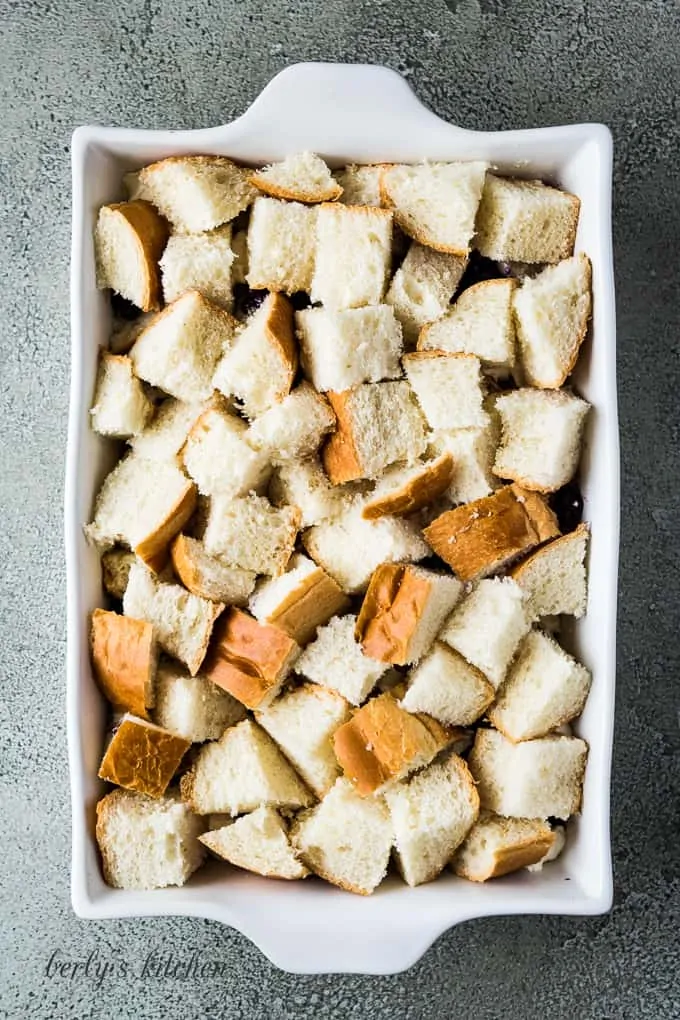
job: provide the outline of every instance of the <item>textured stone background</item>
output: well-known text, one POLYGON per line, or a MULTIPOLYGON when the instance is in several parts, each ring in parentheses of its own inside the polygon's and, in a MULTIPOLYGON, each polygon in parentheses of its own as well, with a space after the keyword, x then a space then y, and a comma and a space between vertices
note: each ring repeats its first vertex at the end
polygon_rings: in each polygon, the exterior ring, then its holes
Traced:
POLYGON ((1 691, 0 726, 0 1013, 3 1017, 296 1018, 557 1018, 680 1018, 678 842, 678 649, 673 611, 678 600, 678 342, 679 330, 678 76, 680 5, 672 0, 634 0, 624 3, 523 0, 296 0, 199 0, 187 4, 167 0, 29 3, 0 0, 0 276, 2 465, 0 551, 1 691), (623 466, 623 506, 617 735, 613 795, 616 902, 611 916, 589 920, 511 919, 471 922, 443 936, 411 972, 392 978, 302 978, 278 974, 242 936, 214 924, 188 920, 83 923, 72 915, 69 900, 69 833, 64 721, 64 582, 61 513, 68 377, 69 137, 81 122, 173 128, 219 124, 242 112, 272 75, 289 63, 307 58, 383 62, 406 75, 420 96, 440 114, 470 128, 505 128, 599 119, 613 127, 616 149, 615 225, 623 466), (96 953, 128 960, 152 947, 183 952, 189 947, 232 963, 229 975, 203 984, 162 981, 141 986, 110 975, 98 989, 92 980, 45 978, 45 965, 56 946, 73 959, 96 953))

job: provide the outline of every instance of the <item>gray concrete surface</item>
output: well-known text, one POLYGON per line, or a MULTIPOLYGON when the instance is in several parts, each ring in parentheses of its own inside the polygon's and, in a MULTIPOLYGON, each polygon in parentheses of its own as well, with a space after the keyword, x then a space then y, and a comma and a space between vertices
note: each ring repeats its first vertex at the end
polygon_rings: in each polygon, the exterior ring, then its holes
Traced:
POLYGON ((378 0, 173 2, 169 0, 0 2, 0 197, 2 524, 0 531, 1 731, 0 744, 0 1016, 15 1018, 386 1018, 586 1018, 674 1020, 680 1017, 678 843, 678 668, 677 618, 680 518, 677 495, 679 347, 678 66, 680 5, 672 0, 634 0, 624 3, 523 0, 378 0), (289 63, 307 58, 382 62, 406 74, 419 94, 441 115, 473 128, 509 128, 593 119, 611 124, 616 144, 615 220, 623 470, 623 505, 617 734, 613 789, 616 902, 611 916, 588 920, 536 919, 485 920, 446 933, 411 972, 392 978, 300 978, 277 973, 242 936, 210 923, 186 920, 85 923, 74 918, 69 903, 69 823, 64 716, 64 577, 61 514, 68 375, 69 137, 79 123, 181 127, 219 124, 242 111, 274 73, 289 63), (202 982, 166 979, 140 984, 116 973, 102 979, 46 976, 50 954, 59 947, 68 959, 132 960, 151 948, 179 953, 195 950, 229 964, 228 974, 202 982))

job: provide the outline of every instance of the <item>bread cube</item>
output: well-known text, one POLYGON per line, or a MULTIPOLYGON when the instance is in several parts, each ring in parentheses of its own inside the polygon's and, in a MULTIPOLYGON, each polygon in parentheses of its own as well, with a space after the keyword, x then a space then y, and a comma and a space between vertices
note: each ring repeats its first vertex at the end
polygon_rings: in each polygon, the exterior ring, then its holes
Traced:
POLYGON ((440 638, 465 657, 467 661, 481 670, 496 689, 501 683, 522 639, 527 633, 530 627, 524 608, 522 591, 511 578, 481 580, 476 588, 460 604, 440 633, 440 638))
POLYGON ((287 202, 272 198, 260 197, 255 201, 251 214, 248 230, 248 265, 247 282, 252 289, 263 289, 290 294, 300 291, 310 292, 315 261, 317 208, 294 202, 287 202))
POLYGON ((267 454, 254 448, 250 441, 249 429, 239 417, 227 411, 225 407, 213 406, 203 412, 195 421, 189 433, 181 455, 183 464, 188 474, 195 482, 201 494, 210 496, 221 494, 231 497, 244 496, 265 486, 271 470, 267 454))
POLYGON ((578 467, 583 429, 590 406, 587 402, 565 391, 547 391, 525 388, 500 395, 496 400, 496 408, 502 420, 502 439, 494 463, 494 472, 498 477, 517 481, 528 489, 545 493, 556 491, 570 481, 578 467))
POLYGON ((337 200, 342 193, 342 188, 336 183, 328 167, 320 157, 308 150, 288 156, 282 161, 263 168, 252 175, 249 180, 260 192, 277 198, 306 203, 312 203, 337 200))
POLYGON ((587 593, 587 584, 585 560, 589 535, 588 524, 580 524, 575 531, 554 540, 539 548, 512 570, 512 577, 524 592, 527 613, 530 619, 536 620, 542 617, 568 613, 580 619, 586 611, 587 593))
POLYGON ((94 401, 90 412, 92 429, 100 435, 123 439, 138 435, 143 431, 153 414, 154 406, 147 396, 141 383, 133 373, 131 360, 127 357, 114 355, 106 351, 101 351, 94 401))
POLYGON ((156 694, 153 718, 156 724, 195 743, 218 739, 227 727, 235 725, 245 717, 246 711, 243 705, 228 693, 202 675, 191 676, 178 664, 168 660, 161 663, 156 674, 156 694))
POLYGON ((431 765, 406 781, 394 784, 384 792, 394 831, 397 864, 405 882, 412 887, 431 881, 439 875, 470 830, 479 813, 479 797, 466 763, 454 753, 444 762, 431 765))
POLYGON ((130 568, 136 560, 135 554, 126 549, 114 547, 103 554, 101 558, 102 576, 102 583, 105 591, 118 600, 122 600, 127 586, 130 568))
POLYGON ((387 671, 388 664, 372 659, 365 654, 355 636, 356 616, 348 615, 332 618, 325 626, 319 627, 315 640, 305 648, 296 664, 296 671, 313 682, 336 691, 354 706, 361 705, 372 691, 378 681, 387 671))
POLYGON ((570 256, 573 252, 581 202, 576 196, 545 185, 541 181, 512 179, 487 174, 477 218, 475 246, 483 256, 499 261, 517 261, 527 263, 557 262, 570 256))
POLYGON ((403 356, 403 364, 407 377, 430 428, 435 429, 482 428, 488 423, 488 417, 483 408, 483 392, 480 360, 473 355, 428 351, 421 351, 403 356))
POLYGON ((116 788, 97 803, 96 837, 102 860, 104 879, 109 886, 124 889, 152 889, 183 885, 204 861, 205 852, 198 839, 205 828, 205 822, 180 802, 178 794, 173 791, 158 799, 116 788))
POLYGON ((253 811, 262 806, 295 809, 311 805, 313 798, 291 766, 268 735, 252 720, 246 719, 236 725, 227 728, 219 740, 205 744, 198 753, 192 767, 180 780, 181 799, 197 814, 225 813, 234 816, 253 811))
POLYGON ((275 463, 309 457, 316 453, 325 435, 335 428, 335 415, 327 400, 308 383, 304 381, 282 400, 256 419, 250 427, 249 438, 251 445, 267 454, 275 463))
POLYGON ((337 309, 380 304, 383 298, 391 260, 392 213, 383 209, 327 203, 319 206, 316 227, 316 256, 311 291, 312 301, 337 309))
POLYGON ((317 455, 303 460, 291 460, 277 466, 270 482, 269 497, 277 507, 289 505, 298 509, 301 515, 301 527, 305 528, 335 518, 357 496, 360 487, 351 483, 345 486, 331 484, 317 455))
POLYGON ((479 729, 467 763, 477 784, 482 807, 507 817, 535 819, 558 818, 564 820, 580 810, 583 783, 588 751, 587 744, 579 738, 553 735, 515 744, 493 729, 479 729))
POLYGON ((468 663, 465 658, 441 641, 435 641, 430 651, 408 674, 408 688, 400 704, 409 712, 428 714, 446 726, 470 726, 482 716, 494 699, 496 690, 493 685, 480 670, 468 663))
POLYGON ((276 578, 262 579, 250 599, 249 610, 260 622, 272 624, 282 630, 302 646, 313 638, 318 627, 326 623, 335 615, 348 607, 348 598, 334 580, 320 567, 304 555, 294 553, 285 573, 276 578))
POLYGON ((274 508, 266 498, 251 494, 243 498, 230 499, 220 494, 212 498, 204 538, 205 549, 209 554, 217 556, 230 566, 273 576, 283 573, 293 551, 300 521, 298 509, 289 507, 274 508))
POLYGON ((228 566, 216 557, 208 555, 202 542, 181 533, 173 542, 170 549, 173 568, 177 576, 187 590, 202 598, 228 605, 245 606, 255 586, 256 576, 254 572, 228 566))
POLYGON ((388 304, 360 308, 340 309, 314 307, 298 312, 296 318, 300 342, 302 366, 307 376, 319 391, 343 391, 359 384, 397 378, 402 374, 399 360, 402 350, 402 334, 400 325, 388 304))
POLYGON ((437 430, 430 438, 429 453, 450 456, 453 465, 450 483, 444 493, 454 504, 468 503, 490 495, 501 484, 492 471, 499 439, 498 431, 493 420, 489 419, 484 428, 447 430, 437 430))
POLYGON ((218 857, 237 867, 266 877, 293 880, 306 877, 310 872, 299 860, 289 841, 286 826, 278 812, 271 807, 263 806, 213 831, 208 831, 199 837, 202 844, 218 857))
POLYGON ((410 386, 406 380, 373 384, 365 384, 341 393, 328 393, 329 399, 337 418, 337 429, 327 442, 322 452, 324 467, 331 481, 335 484, 363 478, 376 478, 391 464, 401 460, 411 465, 424 452, 426 445, 426 424, 410 386))
POLYGON ((147 720, 126 714, 119 723, 105 752, 98 771, 98 777, 124 788, 158 798, 164 794, 191 742, 153 724, 147 720))
POLYGON ((99 211, 94 235, 97 285, 101 289, 111 289, 145 312, 158 310, 161 306, 161 290, 158 263, 167 239, 168 231, 167 225, 152 206, 144 201, 132 201, 103 206, 99 211))
POLYGON ((148 718, 147 709, 154 705, 154 679, 156 672, 158 653, 152 625, 146 622, 96 608, 92 613, 90 637, 91 655, 94 675, 105 696, 116 710, 130 713, 144 719, 148 718))
POLYGON ((173 225, 176 231, 183 233, 197 233, 211 230, 233 219, 250 205, 256 193, 249 181, 250 171, 236 165, 226 157, 210 155, 171 156, 146 167, 139 172, 138 179, 144 194, 173 225))
POLYGON ((436 321, 422 327, 418 340, 418 351, 432 350, 453 353, 464 353, 478 357, 488 372, 497 375, 509 375, 515 364, 515 329, 513 319, 513 298, 518 282, 511 278, 487 280, 466 288, 447 312, 436 321))
POLYGON ((450 864, 456 874, 471 881, 482 882, 514 872, 522 868, 534 866, 550 852, 556 841, 555 833, 546 822, 539 819, 505 818, 483 811, 450 864))
POLYGON ((230 311, 233 303, 231 267, 235 257, 231 247, 232 229, 230 224, 207 233, 193 234, 174 234, 169 238, 160 262, 164 300, 169 304, 187 291, 198 290, 210 301, 230 311))
POLYGON ((380 176, 383 168, 379 165, 349 165, 344 168, 334 172, 334 177, 343 190, 339 200, 342 204, 377 207, 381 206, 380 187, 380 176))
POLYGON ((404 337, 410 347, 415 346, 421 327, 439 318, 446 312, 467 265, 467 258, 436 251, 412 241, 403 262, 392 278, 385 300, 394 308, 394 312, 403 327, 404 337))
POLYGON ((140 434, 131 438, 129 444, 136 455, 141 458, 154 461, 158 460, 174 462, 176 466, 180 465, 179 454, 194 423, 206 407, 206 402, 194 404, 168 398, 159 405, 153 418, 140 434))

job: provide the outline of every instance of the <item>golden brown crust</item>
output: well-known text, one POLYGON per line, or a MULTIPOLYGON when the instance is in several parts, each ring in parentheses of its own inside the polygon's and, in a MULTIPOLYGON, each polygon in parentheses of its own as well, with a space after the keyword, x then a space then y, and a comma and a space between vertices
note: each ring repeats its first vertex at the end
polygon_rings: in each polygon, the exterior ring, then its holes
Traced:
MULTIPOLYGON (((173 568, 178 578, 187 590, 196 596, 215 602, 226 603, 225 597, 226 593, 218 584, 211 579, 197 553, 201 549, 201 555, 207 560, 213 559, 202 547, 198 540, 184 534, 180 534, 171 542, 170 553, 173 568)), ((247 595, 243 599, 229 598, 229 605, 245 605, 247 601, 247 595)), ((234 573, 250 573, 237 568, 231 568, 234 573)), ((252 574, 251 592, 255 582, 255 575, 252 574)))
POLYGON ((336 416, 336 431, 329 436, 322 450, 322 462, 329 479, 333 485, 363 478, 363 467, 360 461, 354 438, 354 421, 350 406, 353 393, 352 389, 340 392, 328 392, 326 396, 336 416))
POLYGON ((162 292, 161 275, 158 263, 163 252, 169 233, 169 228, 167 222, 150 203, 142 200, 111 204, 107 208, 121 216, 131 228, 141 263, 144 269, 144 291, 139 306, 143 312, 156 311, 162 307, 162 292))
POLYGON ((405 665, 411 661, 410 648, 432 592, 432 581, 419 575, 411 566, 398 563, 384 563, 376 568, 372 576, 358 616, 355 631, 356 640, 361 643, 365 654, 373 659, 398 665, 405 665))
POLYGON ((143 719, 148 719, 147 709, 154 706, 153 682, 157 659, 157 654, 152 625, 147 622, 96 608, 92 614, 90 635, 92 664, 96 680, 109 702, 120 711, 129 712, 143 719))
POLYGON ((470 251, 469 245, 464 249, 444 245, 439 242, 434 242, 428 235, 418 228, 400 213, 397 202, 391 197, 386 178, 390 171, 400 165, 396 164, 384 164, 379 179, 379 188, 382 207, 394 211, 394 220, 404 233, 422 245, 438 251, 462 257, 468 256, 470 251))
POLYGON ((528 836, 511 842, 495 851, 491 867, 484 871, 476 871, 466 868, 462 860, 455 857, 452 862, 455 873, 471 881, 482 882, 505 875, 537 863, 542 860, 552 847, 555 840, 555 834, 546 823, 543 832, 532 837, 528 836))
POLYGON ((340 198, 343 188, 332 179, 325 191, 307 192, 279 185, 257 173, 249 177, 249 183, 262 193, 275 198, 299 202, 305 204, 311 204, 333 202, 340 198))
POLYGON ((150 726, 140 719, 125 718, 116 731, 104 755, 98 773, 99 778, 106 780, 124 788, 146 794, 155 798, 161 797, 165 792, 191 742, 166 730, 150 726))
MULTIPOLYGON (((298 881, 304 879, 310 872, 299 858, 297 862, 303 873, 295 876, 287 875, 283 875, 279 872, 266 868, 257 868, 254 866, 245 867, 247 866, 235 862, 229 857, 225 856, 218 845, 218 841, 214 839, 214 832, 210 831, 198 837, 199 841, 205 846, 217 857, 230 863, 232 866, 266 878, 270 878, 281 879, 287 881, 298 881)), ((297 858, 297 851, 292 850, 297 858)))
POLYGON ((196 507, 198 492, 197 488, 193 482, 187 480, 184 491, 155 530, 148 535, 135 547, 134 552, 145 564, 152 571, 157 574, 165 567, 168 561, 168 546, 171 541, 187 522, 193 514, 196 507))
POLYGON ((423 472, 392 491, 373 498, 365 504, 361 515, 366 519, 377 519, 383 516, 404 516, 431 504, 447 490, 453 477, 454 461, 450 454, 444 454, 429 464, 423 464, 423 472))
POLYGON ((259 623, 252 616, 232 607, 224 615, 215 629, 209 650, 203 665, 201 673, 251 709, 256 709, 279 687, 297 650, 297 644, 278 627, 259 623))
POLYGON ((290 392, 298 367, 298 354, 294 330, 294 312, 291 302, 281 293, 272 293, 269 300, 269 309, 264 327, 267 338, 270 343, 279 353, 286 368, 286 376, 284 384, 278 391, 276 395, 278 400, 283 400, 290 392))
POLYGON ((281 629, 299 645, 303 646, 313 638, 317 628, 328 622, 332 617, 345 611, 350 604, 346 595, 336 582, 319 566, 314 572, 303 579, 295 589, 289 593, 267 618, 267 622, 281 629))
POLYGON ((518 556, 560 533, 556 517, 542 497, 517 485, 507 485, 493 494, 443 513, 424 530, 423 535, 432 548, 455 572, 462 581, 472 581, 501 569, 518 556))
POLYGON ((508 572, 511 577, 521 584, 521 580, 527 569, 531 567, 534 563, 541 560, 543 555, 552 553, 557 546, 563 547, 582 538, 588 540, 590 533, 589 523, 581 522, 574 531, 560 536, 542 546, 523 559, 508 572))

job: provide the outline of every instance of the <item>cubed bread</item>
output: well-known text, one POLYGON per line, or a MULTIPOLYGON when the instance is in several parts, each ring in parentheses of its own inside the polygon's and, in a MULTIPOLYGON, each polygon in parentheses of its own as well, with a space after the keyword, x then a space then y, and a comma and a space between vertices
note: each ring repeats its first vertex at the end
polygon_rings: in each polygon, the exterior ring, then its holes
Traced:
POLYGON ((150 623, 95 608, 91 618, 90 642, 92 663, 95 678, 106 697, 116 710, 129 713, 142 718, 148 718, 147 709, 154 705, 154 683, 158 654, 153 628, 150 623))
POLYGON ((580 618, 586 612, 587 594, 587 584, 585 560, 589 536, 588 524, 580 524, 574 531, 550 542, 538 549, 512 570, 512 577, 524 592, 527 613, 530 619, 535 620, 545 616, 568 614, 580 618))
POLYGON ((506 818, 484 811, 453 858, 451 865, 456 874, 471 881, 482 882, 537 864, 549 853, 555 842, 555 833, 545 821, 538 819, 506 818))
POLYGON ((230 497, 246 496, 249 492, 260 490, 266 485, 271 470, 268 455, 255 447, 250 441, 250 432, 245 422, 222 406, 212 406, 203 412, 193 424, 181 453, 181 457, 184 468, 196 484, 201 494, 211 496, 221 494, 230 497))
POLYGON ((223 352, 233 341, 236 320, 226 311, 208 300, 196 290, 187 292, 165 308, 139 336, 130 352, 135 372, 143 380, 180 400, 190 403, 198 403, 209 399, 213 391, 212 379, 217 363, 223 352))
POLYGON ((482 192, 487 166, 486 162, 438 162, 415 165, 394 165, 385 167, 380 179, 381 198, 384 204, 394 208, 395 221, 404 232, 423 245, 459 256, 467 256, 475 225, 475 219, 482 192))
POLYGON ((326 399, 309 383, 305 381, 295 388, 291 393, 252 422, 248 435, 251 445, 265 453, 273 462, 278 463, 293 459, 303 459, 316 453, 325 435, 335 428, 336 420, 334 412, 326 399))
POLYGON ((355 706, 361 705, 372 691, 378 681, 388 671, 388 664, 372 659, 365 654, 355 636, 356 616, 349 614, 331 619, 325 626, 319 627, 315 640, 306 647, 296 663, 296 671, 313 682, 337 692, 355 706))
POLYGON ((431 881, 439 875, 467 835, 479 814, 479 797, 467 765, 459 756, 452 754, 446 761, 431 765, 406 781, 393 784, 385 793, 395 837, 396 861, 405 882, 412 887, 431 881))
POLYGON ((158 460, 174 462, 179 467, 179 454, 194 423, 206 407, 206 403, 187 403, 169 397, 159 405, 153 418, 143 431, 128 442, 130 446, 137 456, 152 461, 158 460))
POLYGON ((191 155, 187 156, 172 156, 145 167, 140 171, 138 180, 144 194, 173 225, 179 233, 196 233, 211 230, 232 220, 250 205, 256 193, 249 181, 250 171, 236 165, 226 157, 211 155, 191 155))
POLYGON ((376 519, 388 515, 402 516, 410 514, 435 503, 450 487, 454 471, 454 461, 450 455, 445 454, 435 459, 420 462, 411 467, 404 468, 399 466, 388 468, 376 485, 372 494, 364 501, 362 514, 367 519, 376 519))
POLYGON ((135 554, 125 548, 115 547, 103 553, 101 560, 103 589, 114 598, 122 601, 127 584, 131 566, 136 560, 135 554))
POLYGON ((447 313, 434 322, 423 326, 418 338, 418 351, 430 350, 469 354, 478 357, 486 369, 496 375, 508 375, 515 365, 515 331, 513 319, 513 296, 518 282, 511 278, 487 280, 473 285, 463 291, 447 313))
POLYGON ((365 796, 384 789, 387 785, 426 765, 452 741, 452 733, 435 720, 425 716, 413 715, 403 709, 392 693, 384 693, 367 701, 350 720, 336 730, 333 739, 335 754, 345 776, 359 795, 365 796))
POLYGON ((306 203, 313 203, 337 200, 342 195, 342 189, 333 178, 327 165, 320 157, 308 150, 287 156, 283 161, 272 164, 251 175, 250 181, 260 192, 276 198, 306 203))
POLYGON ((383 304, 358 308, 338 309, 322 307, 308 308, 297 313, 296 318, 301 350, 301 359, 304 372, 319 391, 343 391, 362 383, 372 383, 401 376, 400 357, 402 350, 402 334, 401 327, 389 305, 383 304))
POLYGON ((147 720, 126 714, 119 723, 105 752, 98 771, 98 777, 124 788, 156 798, 164 794, 191 742, 180 736, 158 727, 147 720))
POLYGON ((428 652, 442 626, 461 596, 463 587, 455 577, 409 564, 395 563, 383 563, 375 570, 371 578, 356 624, 356 635, 365 654, 374 659, 396 665, 407 665, 418 661, 428 652))
POLYGON ((470 726, 482 716, 494 699, 496 690, 493 685, 480 670, 468 663, 464 657, 443 642, 436 641, 429 652, 408 674, 408 687, 401 701, 402 707, 411 712, 428 714, 446 726, 470 726))
POLYGON ((319 805, 297 817, 291 829, 291 840, 305 864, 316 874, 342 889, 363 895, 370 895, 386 875, 393 838, 393 832, 388 810, 380 797, 359 797, 348 781, 341 777, 319 805))
POLYGON ((269 806, 263 806, 218 829, 204 833, 200 838, 201 843, 218 857, 239 868, 270 878, 293 880, 305 878, 310 872, 299 860, 296 852, 290 844, 286 825, 278 812, 269 806))
POLYGON ((242 498, 232 499, 219 495, 212 499, 204 539, 205 551, 220 558, 227 564, 257 573, 277 576, 284 572, 294 548, 300 521, 299 511, 293 507, 274 508, 265 497, 250 494, 242 498))
POLYGON ((558 818, 564 820, 580 810, 584 777, 588 751, 587 743, 579 738, 553 735, 515 744, 494 729, 478 729, 468 763, 477 786, 482 807, 507 817, 536 819, 558 818))
POLYGON ((489 718, 496 729, 515 742, 543 736, 580 715, 583 709, 590 690, 591 676, 588 670, 569 655, 546 633, 534 629, 529 632, 522 643, 489 713, 489 718))
POLYGON ((426 445, 426 424, 409 383, 404 380, 362 385, 340 393, 328 393, 329 399, 337 418, 336 430, 326 443, 322 453, 324 467, 331 481, 335 484, 363 478, 376 478, 391 464, 401 460, 411 465, 424 452, 426 445))
POLYGON ((580 456, 582 435, 590 404, 569 392, 524 388, 499 395, 496 401, 496 408, 502 420, 502 438, 494 463, 494 472, 498 477, 518 482, 527 489, 545 493, 556 491, 570 481, 577 469, 580 456))
POLYGON ((153 721, 158 725, 195 743, 218 739, 228 727, 236 724, 245 718, 246 710, 242 704, 203 675, 192 676, 177 663, 170 660, 163 660, 158 668, 155 681, 155 703, 153 711, 153 721))
POLYGON ((492 495, 445 512, 438 517, 424 530, 423 535, 434 551, 449 564, 462 581, 472 581, 499 571, 523 553, 558 535, 559 529, 555 515, 540 495, 515 485, 503 487, 492 495))
POLYGON ((198 753, 191 769, 181 778, 180 785, 182 799, 198 814, 224 813, 233 816, 253 811, 262 806, 291 809, 309 806, 313 801, 311 794, 271 738, 252 720, 246 719, 235 726, 227 728, 219 741, 205 743, 198 753))
POLYGON ((412 241, 404 260, 393 276, 385 299, 392 307, 403 328, 404 337, 409 347, 415 346, 421 327, 439 318, 446 312, 467 265, 467 258, 438 251, 412 241))
POLYGON ((512 179, 487 174, 477 218, 475 246, 483 256, 499 261, 515 261, 527 263, 557 262, 572 255, 580 211, 580 201, 576 196, 545 185, 541 181, 512 179))
POLYGON ((196 506, 196 487, 180 470, 170 463, 148 461, 134 455, 129 455, 120 461, 106 478, 96 498, 93 520, 86 528, 86 534, 98 547, 104 550, 120 543, 127 545, 152 569, 159 570, 167 561, 167 545, 190 518, 196 506))
POLYGON ((226 396, 233 396, 238 400, 245 414, 252 419, 262 414, 287 396, 290 391, 297 369, 298 360, 293 330, 293 311, 290 302, 281 294, 271 293, 248 320, 217 366, 212 384, 226 396))
POLYGON ((123 601, 124 615, 152 623, 157 642, 164 651, 184 664, 193 676, 198 672, 207 650, 214 623, 224 607, 221 603, 215 603, 192 594, 179 585, 157 581, 141 563, 137 562, 131 566, 128 582, 123 601))
POLYGON ((291 460, 277 466, 270 481, 269 490, 269 497, 274 504, 279 507, 287 505, 297 508, 301 516, 301 527, 305 528, 334 518, 340 514, 358 493, 359 486, 352 483, 345 486, 332 484, 325 473, 318 455, 302 460, 291 460))
POLYGON ((161 309, 161 289, 158 263, 164 248, 168 234, 167 224, 149 203, 142 201, 131 201, 104 206, 99 210, 95 231, 95 250, 97 285, 101 289, 111 289, 145 312, 161 309))
POLYGON ((267 197, 260 197, 254 203, 248 228, 248 266, 247 281, 251 289, 263 289, 290 294, 301 291, 309 292, 312 284, 315 260, 317 208, 267 197))
POLYGON ((488 423, 488 417, 483 408, 484 394, 480 361, 476 356, 469 354, 456 354, 440 351, 419 351, 404 356, 403 364, 407 377, 429 426, 433 429, 482 428, 488 423))
POLYGON ((496 689, 502 681, 521 641, 527 633, 530 625, 525 613, 522 590, 511 578, 494 578, 480 581, 475 589, 463 600, 442 629, 439 638, 463 655, 467 661, 481 670, 496 689))
POLYGON ((332 739, 337 729, 350 718, 350 707, 347 701, 336 692, 313 683, 308 683, 297 687, 283 694, 265 708, 256 713, 256 720, 277 744, 313 793, 320 799, 324 797, 340 774, 340 769, 333 750, 332 739))
POLYGON ((122 889, 153 889, 184 885, 187 880, 203 863, 206 854, 198 838, 205 829, 205 822, 182 804, 177 793, 173 791, 157 799, 117 788, 99 800, 96 807, 96 837, 102 861, 104 879, 109 886, 122 889))
POLYGON ((233 300, 231 267, 235 257, 231 247, 232 229, 230 224, 209 232, 197 234, 173 234, 168 240, 160 262, 164 300, 169 304, 188 291, 198 290, 210 301, 229 310, 232 308, 233 300))
POLYGON ((131 361, 128 357, 111 354, 107 351, 101 351, 94 401, 90 411, 92 430, 103 436, 125 439, 138 435, 143 431, 153 414, 154 406, 147 396, 139 379, 134 375, 131 361))
POLYGON ((336 203, 326 203, 318 207, 316 230, 316 255, 311 290, 312 301, 333 308, 352 308, 380 304, 384 295, 391 259, 392 213, 387 210, 364 206, 349 206, 336 203))
POLYGON ((312 527, 303 536, 303 543, 310 556, 349 594, 358 593, 366 589, 373 570, 380 564, 386 562, 416 562, 429 554, 428 547, 421 537, 419 529, 414 522, 387 516, 374 520, 366 520, 363 516, 363 503, 358 500, 335 519, 312 527))
POLYGON ((171 558, 174 572, 187 590, 196 596, 226 605, 245 606, 255 586, 256 574, 252 571, 228 566, 218 558, 207 553, 202 542, 184 534, 180 534, 174 540, 170 548, 171 558))
POLYGON ((382 172, 382 165, 350 165, 335 172, 333 176, 342 189, 339 201, 348 205, 370 206, 377 207, 381 206, 380 187, 380 176, 382 172))
POLYGON ((575 366, 582 342, 585 338, 592 310, 590 260, 584 253, 547 267, 535 277, 526 277, 514 295, 514 312, 519 349, 524 377, 527 384, 542 388, 556 389, 563 385, 575 366))
POLYGON ((300 653, 298 644, 278 627, 260 623, 247 613, 233 607, 225 612, 215 627, 213 637, 203 665, 202 674, 229 693, 248 708, 265 708, 279 692, 300 653))
POLYGON ((429 451, 432 455, 449 456, 453 464, 450 483, 445 491, 445 495, 455 504, 467 503, 490 495, 501 484, 492 471, 499 439, 499 430, 491 418, 483 428, 447 430, 437 430, 430 438, 429 451))
POLYGON ((250 599, 249 609, 258 621, 276 626, 294 639, 297 644, 304 646, 313 638, 318 627, 324 625, 334 616, 348 607, 348 598, 335 581, 318 565, 302 554, 293 554, 285 573, 275 578, 261 580, 250 599))

